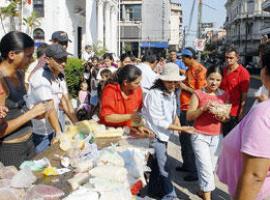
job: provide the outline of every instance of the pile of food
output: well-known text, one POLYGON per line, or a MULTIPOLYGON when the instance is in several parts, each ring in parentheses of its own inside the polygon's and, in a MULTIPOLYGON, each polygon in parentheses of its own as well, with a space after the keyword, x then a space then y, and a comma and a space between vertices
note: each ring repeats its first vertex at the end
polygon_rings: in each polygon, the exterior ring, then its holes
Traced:
POLYGON ((214 102, 210 102, 209 105, 210 105, 209 112, 218 117, 229 117, 232 105, 233 104, 223 104, 213 101, 214 102))
POLYGON ((60 148, 64 151, 68 151, 72 146, 76 146, 83 150, 84 146, 90 142, 90 143, 96 139, 105 138, 120 138, 123 136, 124 132, 123 128, 119 128, 107 127, 101 124, 99 124, 95 121, 89 120, 85 120, 79 122, 74 125, 72 125, 68 126, 64 134, 61 135, 59 139, 60 141, 60 148))

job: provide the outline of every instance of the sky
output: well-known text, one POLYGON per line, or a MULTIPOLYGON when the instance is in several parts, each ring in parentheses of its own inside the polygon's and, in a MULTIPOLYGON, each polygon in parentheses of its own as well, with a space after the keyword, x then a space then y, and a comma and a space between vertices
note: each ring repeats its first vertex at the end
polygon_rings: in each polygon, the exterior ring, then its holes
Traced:
MULTIPOLYGON (((202 23, 210 22, 214 22, 214 27, 218 28, 223 26, 225 20, 226 14, 226 10, 224 6, 226 2, 226 0, 202 0, 204 5, 203 4, 202 15, 202 23), (209 6, 215 8, 215 10, 212 9, 207 6, 209 6)), ((186 44, 190 46, 191 45, 192 45, 196 35, 197 25, 198 1, 200 0, 196 0, 196 5, 194 11, 191 28, 191 31, 188 38, 186 38, 186 44)), ((193 1, 194 0, 180 0, 183 8, 183 23, 184 23, 183 27, 188 26, 189 22, 191 9, 193 1)))

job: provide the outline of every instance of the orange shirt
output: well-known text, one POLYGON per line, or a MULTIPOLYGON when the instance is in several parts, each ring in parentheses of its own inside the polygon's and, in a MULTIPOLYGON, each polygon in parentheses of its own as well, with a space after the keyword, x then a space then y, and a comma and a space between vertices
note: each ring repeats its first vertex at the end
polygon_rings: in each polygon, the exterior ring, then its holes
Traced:
POLYGON ((112 123, 106 122, 105 117, 105 116, 113 114, 132 114, 136 112, 141 109, 143 100, 142 89, 139 87, 135 89, 133 93, 126 97, 123 96, 121 89, 119 84, 108 84, 103 90, 101 100, 100 119, 100 123, 104 124, 107 126, 120 127, 127 126, 131 127, 131 121, 129 120, 124 122, 118 123, 112 123))
MULTIPOLYGON (((195 90, 201 89, 202 88, 206 86, 206 69, 203 65, 199 63, 198 65, 190 67, 188 69, 186 72, 186 79, 182 82, 185 84, 195 90)), ((180 100, 181 110, 186 111, 188 110, 188 108, 192 94, 191 93, 184 90, 181 91, 180 100)))

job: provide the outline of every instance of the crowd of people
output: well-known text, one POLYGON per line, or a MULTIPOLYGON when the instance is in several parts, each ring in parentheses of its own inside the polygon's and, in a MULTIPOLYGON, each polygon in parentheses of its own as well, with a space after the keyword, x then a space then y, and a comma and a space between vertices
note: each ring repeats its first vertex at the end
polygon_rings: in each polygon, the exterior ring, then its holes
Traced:
POLYGON ((0 66, 0 161, 5 165, 13 165, 18 166, 23 162, 44 151, 52 144, 57 142, 60 135, 64 133, 66 116, 72 124, 82 120, 94 119, 107 126, 118 127, 128 127, 132 136, 139 137, 149 137, 152 147, 155 151, 156 168, 152 170, 150 178, 156 176, 161 183, 154 183, 162 186, 162 191, 157 191, 162 200, 178 200, 171 178, 171 168, 168 164, 167 146, 171 135, 177 133, 179 137, 183 161, 182 165, 177 166, 175 170, 187 172, 186 181, 197 181, 200 189, 197 194, 204 200, 211 200, 211 193, 215 188, 215 174, 228 186, 230 195, 236 200, 262 200, 270 195, 270 109, 268 94, 270 87, 270 44, 266 44, 260 48, 261 69, 261 79, 267 94, 257 95, 258 103, 245 115, 245 107, 250 80, 250 74, 239 62, 239 54, 236 48, 230 47, 225 51, 225 65, 214 64, 210 66, 204 66, 197 60, 197 52, 191 47, 184 48, 181 52, 181 58, 177 57, 176 51, 170 51, 168 59, 160 58, 155 55, 148 54, 139 59, 128 53, 122 54, 119 61, 115 60, 112 54, 106 53, 101 57, 96 56, 91 46, 87 45, 82 57, 85 63, 78 96, 79 106, 74 108, 69 97, 64 71, 67 59, 71 55, 66 52, 69 41, 67 34, 61 30, 52 34, 51 44, 43 44, 35 50, 33 39, 25 33, 14 31, 6 34, 0 41, 1 59, 0 66), (226 106, 230 108, 222 112, 217 110, 226 106), (36 60, 32 58, 36 51, 36 60))

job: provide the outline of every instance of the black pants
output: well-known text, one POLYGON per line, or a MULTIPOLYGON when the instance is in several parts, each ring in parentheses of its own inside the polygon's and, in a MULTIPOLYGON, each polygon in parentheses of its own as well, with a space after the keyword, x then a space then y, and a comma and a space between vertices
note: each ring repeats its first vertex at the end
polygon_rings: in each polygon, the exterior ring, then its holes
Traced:
MULTIPOLYGON (((196 169, 195 158, 193 150, 191 143, 191 135, 187 133, 182 132, 179 137, 180 142, 181 146, 181 152, 183 160, 183 164, 182 167, 187 169, 191 172, 195 174, 197 170, 196 169)), ((180 116, 180 121, 182 126, 192 125, 192 123, 188 122, 186 119, 186 111, 181 111, 180 116)))
POLYGON ((23 161, 32 159, 35 155, 35 150, 34 145, 32 139, 32 137, 30 137, 30 138, 23 142, 17 143, 0 143, 0 161, 6 166, 13 165, 17 167, 21 166, 20 165, 23 161))
POLYGON ((224 137, 229 134, 230 131, 237 125, 239 121, 237 117, 235 117, 231 116, 229 121, 228 121, 224 123, 223 122, 223 126, 222 130, 223 128, 223 133, 224 137))

